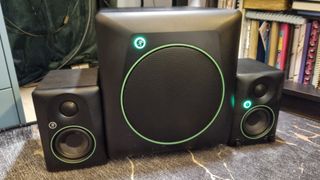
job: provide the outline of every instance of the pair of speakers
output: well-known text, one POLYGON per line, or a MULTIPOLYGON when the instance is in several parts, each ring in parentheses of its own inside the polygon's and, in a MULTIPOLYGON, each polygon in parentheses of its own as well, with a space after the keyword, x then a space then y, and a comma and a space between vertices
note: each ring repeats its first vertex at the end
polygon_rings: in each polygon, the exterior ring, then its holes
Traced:
MULTIPOLYGON (((118 131, 126 136, 128 140, 124 142, 119 141, 119 136, 105 137, 106 131, 105 124, 109 124, 110 128, 118 128, 107 122, 107 118, 104 122, 100 95, 101 91, 99 87, 97 78, 98 74, 97 69, 84 69, 82 70, 67 70, 51 71, 39 85, 33 93, 33 97, 47 168, 50 171, 66 170, 93 166, 106 163, 108 157, 115 157, 149 153, 153 153, 157 151, 156 149, 147 149, 145 152, 139 148, 147 148, 146 144, 157 146, 165 151, 173 150, 171 145, 162 145, 145 140, 137 135, 135 138, 140 138, 141 142, 139 143, 132 141, 128 135, 133 132, 128 125, 127 130, 118 131), (106 139, 111 139, 115 142, 118 141, 116 149, 111 155, 108 149, 106 139), (140 149, 140 153, 136 150, 140 149)), ((274 141, 280 103, 281 91, 283 84, 283 72, 256 61, 249 59, 239 59, 238 64, 237 81, 236 92, 230 102, 234 109, 231 131, 229 127, 222 128, 221 131, 228 131, 225 135, 229 145, 236 146, 250 144, 254 144, 274 141)), ((219 132, 211 132, 212 143, 217 144, 216 137, 220 137, 219 132)), ((162 131, 154 132, 158 136, 169 133, 176 133, 168 129, 162 131)), ((206 145, 201 143, 186 148, 198 148, 206 145)), ((199 136, 195 141, 200 142, 203 137, 199 136)), ((177 122, 173 122, 169 125, 176 125, 177 122)), ((184 128, 192 129, 195 127, 185 127, 184 128)), ((141 122, 141 126, 145 122, 141 122)), ((189 126, 187 122, 185 126, 189 126)))
POLYGON ((115 158, 188 149, 195 149, 223 144, 237 145, 246 144, 254 144, 274 140, 283 78, 282 72, 255 61, 242 59, 238 61, 237 54, 242 15, 237 11, 202 9, 156 9, 122 10, 101 11, 96 18, 96 23, 99 63, 99 79, 97 70, 66 70, 50 72, 33 93, 34 101, 47 167, 51 171, 88 167, 106 162, 108 158, 115 158))

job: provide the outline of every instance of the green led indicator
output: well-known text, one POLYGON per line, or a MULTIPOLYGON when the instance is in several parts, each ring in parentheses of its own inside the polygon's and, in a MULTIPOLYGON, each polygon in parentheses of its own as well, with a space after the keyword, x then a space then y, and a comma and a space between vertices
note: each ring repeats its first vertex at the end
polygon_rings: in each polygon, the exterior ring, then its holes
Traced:
POLYGON ((235 106, 235 96, 233 94, 231 97, 231 103, 233 109, 235 106))
POLYGON ((243 104, 243 106, 245 109, 249 109, 252 105, 252 101, 248 100, 246 100, 243 104))
POLYGON ((136 37, 134 40, 134 47, 138 49, 143 49, 146 45, 146 39, 142 37, 136 37))

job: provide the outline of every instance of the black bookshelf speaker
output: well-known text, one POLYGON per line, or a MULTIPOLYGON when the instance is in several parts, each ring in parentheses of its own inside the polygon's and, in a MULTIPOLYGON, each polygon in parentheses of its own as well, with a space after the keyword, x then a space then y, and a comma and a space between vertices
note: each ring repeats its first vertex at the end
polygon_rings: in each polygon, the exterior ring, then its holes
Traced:
POLYGON ((98 165, 107 162, 106 154, 104 130, 104 125, 102 117, 99 88, 97 84, 97 69, 84 69, 82 70, 58 70, 49 72, 47 76, 42 80, 32 94, 44 153, 47 169, 50 171, 56 171, 90 167, 94 165, 98 165))
POLYGON ((100 11, 96 18, 96 25, 98 45, 98 56, 100 68, 100 80, 103 98, 106 121, 106 133, 108 153, 111 158, 123 157, 129 155, 137 155, 204 147, 227 143, 232 121, 232 111, 231 98, 234 93, 236 72, 236 66, 241 19, 241 12, 234 10, 192 9, 185 8, 161 9, 129 9, 107 10, 100 11))
POLYGON ((234 104, 234 116, 230 140, 229 144, 234 146, 250 144, 254 144, 274 141, 277 122, 279 112, 281 95, 284 82, 284 73, 278 69, 274 68, 255 60, 249 59, 239 59, 238 63, 236 92, 234 104))

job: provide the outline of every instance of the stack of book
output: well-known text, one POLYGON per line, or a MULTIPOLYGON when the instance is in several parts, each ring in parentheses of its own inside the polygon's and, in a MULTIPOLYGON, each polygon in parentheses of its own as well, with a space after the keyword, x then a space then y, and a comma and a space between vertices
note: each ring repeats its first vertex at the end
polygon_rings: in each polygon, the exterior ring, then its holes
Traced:
POLYGON ((319 17, 320 15, 320 0, 294 0, 292 5, 292 9, 296 10, 297 12, 297 14, 308 16, 315 17, 319 17))
POLYGON ((246 39, 247 39, 244 52, 244 56, 263 62, 269 65, 285 71, 286 78, 297 83, 308 85, 312 85, 320 89, 320 45, 319 41, 320 27, 320 21, 316 19, 306 19, 300 16, 294 15, 288 15, 280 13, 263 12, 251 11, 247 11, 246 15, 247 21, 246 27, 247 29, 246 39))

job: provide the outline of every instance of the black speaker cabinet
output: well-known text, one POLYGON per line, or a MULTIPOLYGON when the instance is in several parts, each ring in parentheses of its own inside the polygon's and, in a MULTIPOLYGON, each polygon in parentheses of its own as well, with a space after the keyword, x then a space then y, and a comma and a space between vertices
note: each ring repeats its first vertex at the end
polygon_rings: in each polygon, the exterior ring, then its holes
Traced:
POLYGON ((47 169, 51 171, 65 170, 88 167, 106 162, 106 155, 104 129, 104 125, 102 117, 99 89, 97 85, 97 69, 86 69, 82 70, 63 70, 51 71, 41 82, 32 94, 40 133, 47 169))
POLYGON ((233 145, 256 144, 265 142, 274 141, 280 103, 281 94, 284 82, 284 76, 283 72, 275 68, 266 65, 260 62, 250 59, 239 59, 238 63, 237 78, 237 83, 235 101, 235 108, 233 126, 229 144, 233 145))
POLYGON ((241 12, 233 10, 193 9, 132 9, 104 10, 99 12, 96 17, 96 24, 101 85, 104 105, 104 114, 106 118, 106 133, 108 153, 111 158, 151 153, 204 147, 223 143, 227 143, 231 127, 233 110, 231 102, 231 98, 234 94, 240 28, 241 24, 241 12))

